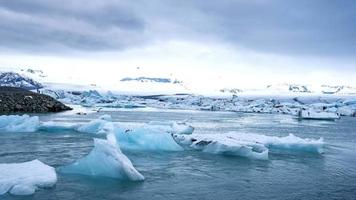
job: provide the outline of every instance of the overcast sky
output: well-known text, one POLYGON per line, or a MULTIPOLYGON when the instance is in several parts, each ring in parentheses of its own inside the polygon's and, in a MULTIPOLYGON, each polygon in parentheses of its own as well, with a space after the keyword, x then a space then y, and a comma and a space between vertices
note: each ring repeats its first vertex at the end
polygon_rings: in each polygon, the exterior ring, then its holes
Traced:
POLYGON ((78 72, 88 70, 82 74, 90 79, 100 75, 100 81, 119 79, 123 76, 134 75, 138 66, 142 69, 140 73, 145 73, 151 76, 167 76, 172 75, 195 84, 244 87, 283 82, 318 84, 323 83, 356 85, 356 2, 351 0, 300 0, 296 1, 280 0, 218 0, 214 1, 198 0, 184 1, 174 0, 74 0, 0 0, 0 67, 17 66, 32 66, 58 73, 70 73, 70 68, 78 72))

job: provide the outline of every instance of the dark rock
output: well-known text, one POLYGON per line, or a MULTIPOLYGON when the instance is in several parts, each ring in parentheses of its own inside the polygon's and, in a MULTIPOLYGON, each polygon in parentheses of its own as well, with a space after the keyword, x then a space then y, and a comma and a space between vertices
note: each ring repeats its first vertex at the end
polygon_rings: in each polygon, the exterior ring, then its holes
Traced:
POLYGON ((23 112, 39 113, 54 112, 58 112, 68 110, 73 109, 69 107, 49 96, 32 92, 24 89, 11 87, 0 87, 0 113, 23 112))

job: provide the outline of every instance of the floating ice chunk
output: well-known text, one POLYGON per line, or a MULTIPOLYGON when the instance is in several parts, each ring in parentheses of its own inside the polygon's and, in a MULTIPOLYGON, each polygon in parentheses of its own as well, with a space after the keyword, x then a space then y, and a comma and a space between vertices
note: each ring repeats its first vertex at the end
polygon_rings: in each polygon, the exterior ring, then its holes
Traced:
POLYGON ((299 111, 299 119, 304 119, 321 120, 335 120, 340 118, 340 116, 336 113, 328 112, 318 111, 320 112, 310 109, 308 110, 303 110, 299 111))
POLYGON ((253 159, 260 159, 264 160, 268 159, 268 149, 264 145, 249 141, 237 140, 233 138, 227 136, 215 134, 202 134, 188 135, 172 134, 172 136, 176 142, 186 149, 198 150, 209 153, 231 155, 245 157, 253 159))
POLYGON ((0 196, 8 192, 14 195, 29 195, 34 193, 37 188, 45 188, 54 186, 57 181, 57 177, 55 169, 43 163, 38 160, 34 160, 28 162, 20 163, 0 164, 0 196))
POLYGON ((80 125, 78 124, 69 123, 57 122, 49 121, 47 122, 41 122, 39 128, 39 130, 50 132, 62 131, 69 130, 74 130, 78 129, 80 125))
POLYGON ((273 151, 281 153, 305 152, 318 153, 323 153, 323 149, 324 143, 322 138, 317 140, 309 139, 302 139, 291 134, 285 137, 268 136, 255 134, 247 134, 228 133, 224 134, 198 134, 188 135, 172 134, 172 136, 178 144, 187 149, 200 150, 200 151, 218 154, 225 154, 234 155, 257 159, 268 159, 268 152, 273 151))
POLYGON ((354 116, 356 112, 356 108, 353 108, 348 106, 345 106, 337 108, 337 113, 338 113, 342 116, 354 116))
POLYGON ((227 133, 226 136, 232 138, 239 140, 249 141, 253 141, 264 145, 270 149, 270 151, 276 150, 279 152, 284 152, 288 153, 299 152, 322 153, 323 153, 323 148, 324 144, 323 138, 316 139, 312 139, 306 138, 304 139, 291 134, 287 136, 283 137, 271 136, 256 134, 227 133))
POLYGON ((109 121, 108 123, 104 125, 103 130, 107 136, 107 140, 101 139, 94 139, 94 149, 85 157, 68 166, 60 168, 60 172, 67 173, 80 174, 94 176, 101 176, 115 178, 122 180, 140 181, 144 180, 144 176, 139 173, 134 167, 131 162, 121 151, 113 134, 114 125, 109 121))
POLYGON ((192 134, 194 130, 194 127, 191 126, 184 122, 176 123, 178 122, 170 121, 150 121, 145 127, 145 128, 150 129, 155 129, 171 133, 184 134, 192 134))
POLYGON ((17 115, 4 115, 0 116, 0 129, 1 131, 10 132, 34 132, 38 130, 39 124, 39 120, 38 116, 35 116, 31 117, 28 115, 21 115, 23 116, 17 115))
POLYGON ((123 149, 140 150, 150 150, 154 151, 158 150, 169 151, 178 151, 183 150, 171 137, 170 133, 156 129, 142 128, 138 128, 133 130, 116 129, 116 136, 120 144, 123 149))
POLYGON ((77 130, 79 132, 89 133, 96 134, 101 134, 103 133, 103 129, 105 125, 109 122, 111 122, 111 116, 109 115, 103 115, 98 118, 100 119, 97 119, 93 120, 86 124, 84 124, 78 127, 77 130))

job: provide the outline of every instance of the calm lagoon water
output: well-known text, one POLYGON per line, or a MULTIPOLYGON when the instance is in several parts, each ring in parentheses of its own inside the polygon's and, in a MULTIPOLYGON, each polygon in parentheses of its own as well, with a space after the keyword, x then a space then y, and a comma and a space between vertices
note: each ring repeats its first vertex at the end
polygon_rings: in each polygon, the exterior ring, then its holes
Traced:
MULTIPOLYGON (((143 182, 121 182, 113 179, 64 174, 58 173, 58 182, 54 188, 38 190, 34 195, 25 197, 8 195, 0 196, 0 199, 86 199, 90 200, 107 199, 195 199, 284 199, 356 199, 356 118, 343 118, 338 121, 298 121, 291 116, 283 115, 230 113, 226 112, 206 112, 169 110, 116 110, 98 113, 93 113, 83 116, 65 113, 45 115, 40 116, 41 121, 82 122, 92 120, 105 113, 111 115, 114 121, 130 124, 139 124, 151 121, 164 120, 176 120, 180 121, 190 118, 189 122, 196 128, 195 133, 222 133, 232 131, 246 133, 254 133, 268 135, 285 136, 291 133, 299 137, 317 138, 322 137, 327 144, 325 148, 325 153, 321 155, 303 153, 271 154, 268 161, 260 161, 237 157, 207 154, 202 152, 186 151, 178 152, 124 151, 136 167, 147 179, 143 182)), ((68 131, 51 133, 44 132, 26 133, 0 133, 0 163, 11 162, 20 162, 38 159, 45 163, 55 167, 67 165, 88 154, 93 146, 93 135, 68 131)))

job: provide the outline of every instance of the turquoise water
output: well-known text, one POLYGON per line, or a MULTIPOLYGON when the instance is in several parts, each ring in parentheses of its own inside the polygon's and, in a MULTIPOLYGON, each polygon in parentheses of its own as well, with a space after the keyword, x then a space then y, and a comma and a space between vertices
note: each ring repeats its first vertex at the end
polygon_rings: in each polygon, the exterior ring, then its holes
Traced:
MULTIPOLYGON (((171 152, 147 151, 124 151, 136 167, 147 179, 143 182, 122 182, 108 178, 97 178, 85 176, 64 174, 58 173, 58 182, 54 188, 38 190, 34 195, 26 197, 18 197, 10 195, 1 196, 0 199, 133 199, 271 199, 356 199, 356 118, 343 118, 338 121, 298 121, 287 115, 247 114, 221 112, 208 112, 153 110, 119 110, 109 112, 93 113, 83 116, 64 113, 39 116, 42 121, 81 122, 90 121, 105 113, 111 115, 114 121, 118 121, 129 124, 139 124, 151 121, 164 120, 176 120, 180 121, 190 118, 189 122, 196 128, 195 133, 222 133, 232 131, 246 133, 254 133, 268 135, 285 136, 291 133, 299 137, 317 138, 322 137, 327 144, 323 155, 290 152, 282 154, 272 153, 267 161, 253 160, 238 157, 215 155, 192 151, 171 152)), ((45 132, 25 133, 0 133, 0 163, 29 161, 36 158, 47 164, 56 167, 67 165, 88 154, 93 146, 93 135, 67 131, 52 133, 45 132)))

